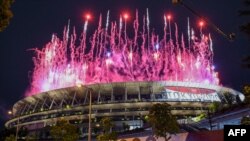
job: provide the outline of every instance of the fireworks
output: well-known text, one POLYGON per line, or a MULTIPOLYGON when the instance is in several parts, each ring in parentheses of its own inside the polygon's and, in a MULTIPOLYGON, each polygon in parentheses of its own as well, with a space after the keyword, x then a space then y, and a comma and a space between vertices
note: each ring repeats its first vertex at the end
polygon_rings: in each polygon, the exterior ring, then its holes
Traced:
POLYGON ((30 95, 54 89, 87 84, 116 82, 139 81, 178 81, 193 82, 211 84, 219 84, 218 74, 215 71, 213 65, 213 54, 212 41, 210 36, 199 32, 199 37, 195 36, 194 30, 188 24, 187 41, 185 38, 186 33, 179 36, 177 25, 171 22, 172 15, 165 15, 164 18, 163 38, 151 31, 150 26, 148 9, 146 15, 142 18, 143 22, 140 28, 138 13, 136 12, 134 21, 127 22, 129 15, 126 13, 120 16, 119 21, 110 21, 109 16, 109 11, 107 12, 106 23, 102 25, 102 15, 99 19, 99 25, 92 35, 87 36, 88 24, 88 20, 92 17, 86 14, 86 19, 81 36, 78 39, 74 30, 71 33, 69 25, 64 30, 62 39, 53 34, 51 41, 44 46, 41 50, 35 48, 36 56, 33 58, 35 67, 33 71, 30 90, 26 95, 30 95), (127 29, 127 24, 133 24, 133 29, 127 29), (133 37, 128 36, 127 32, 133 32, 133 37), (77 42, 80 38, 80 43, 77 42))

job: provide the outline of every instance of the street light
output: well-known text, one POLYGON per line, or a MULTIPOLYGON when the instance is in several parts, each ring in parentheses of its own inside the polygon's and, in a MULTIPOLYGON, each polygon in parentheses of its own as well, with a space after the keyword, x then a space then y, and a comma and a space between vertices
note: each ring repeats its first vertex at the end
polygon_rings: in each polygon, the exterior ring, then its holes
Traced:
POLYGON ((8 112, 8 115, 12 115, 12 111, 10 109, 8 112))
POLYGON ((92 93, 93 89, 88 87, 81 84, 76 86, 79 87, 85 87, 89 93, 89 120, 88 135, 88 141, 91 141, 91 116, 92 112, 91 114, 92 110, 92 93))

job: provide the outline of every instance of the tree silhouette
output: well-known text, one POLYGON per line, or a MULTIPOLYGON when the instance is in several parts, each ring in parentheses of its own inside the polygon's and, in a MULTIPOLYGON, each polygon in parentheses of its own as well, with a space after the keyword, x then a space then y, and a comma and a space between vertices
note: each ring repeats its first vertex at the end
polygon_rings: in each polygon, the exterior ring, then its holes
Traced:
POLYGON ((6 140, 4 141, 15 141, 16 139, 14 134, 12 134, 4 139, 6 140))
POLYGON ((13 0, 0 0, 0 32, 2 32, 9 24, 10 20, 13 16, 11 9, 10 11, 11 4, 15 1, 13 0))
POLYGON ((243 117, 242 117, 241 121, 241 125, 250 125, 250 117, 245 116, 243 117))
POLYGON ((171 134, 177 133, 179 131, 179 127, 176 118, 171 114, 170 105, 166 103, 161 103, 163 104, 157 103, 152 106, 149 111, 148 120, 149 124, 152 126, 153 132, 156 137, 163 137, 165 140, 166 141, 170 140, 171 136, 171 134))
MULTIPOLYGON (((244 0, 244 3, 246 7, 247 8, 243 10, 239 10, 239 15, 245 17, 249 17, 250 15, 250 0, 244 0)), ((244 33, 250 38, 250 21, 247 21, 247 22, 243 24, 240 26, 240 30, 244 33)), ((246 68, 250 69, 250 55, 247 56, 242 59, 242 65, 245 69, 246 68)))
POLYGON ((1 141, 5 140, 6 137, 8 137, 13 134, 14 135, 16 135, 16 128, 12 128, 8 129, 9 128, 5 128, 1 130, 0 131, 0 139, 1 141))
POLYGON ((129 125, 127 123, 123 122, 122 124, 123 128, 123 131, 125 131, 129 130, 129 125))
POLYGON ((217 112, 220 108, 220 106, 221 106, 219 102, 214 102, 210 104, 208 108, 209 108, 209 110, 213 113, 217 112))
POLYGON ((69 122, 65 120, 62 120, 58 121, 56 125, 51 127, 50 132, 51 136, 57 141, 77 141, 79 137, 79 133, 76 126, 72 125, 73 124, 67 123, 69 122))
POLYGON ((107 117, 105 117, 101 119, 100 124, 100 128, 102 129, 103 133, 97 136, 97 140, 100 141, 113 141, 117 140, 117 133, 113 131, 111 131, 112 127, 114 127, 114 125, 111 118, 107 117))
POLYGON ((250 84, 247 84, 243 86, 243 93, 245 96, 245 100, 244 100, 246 104, 249 104, 250 106, 250 84))

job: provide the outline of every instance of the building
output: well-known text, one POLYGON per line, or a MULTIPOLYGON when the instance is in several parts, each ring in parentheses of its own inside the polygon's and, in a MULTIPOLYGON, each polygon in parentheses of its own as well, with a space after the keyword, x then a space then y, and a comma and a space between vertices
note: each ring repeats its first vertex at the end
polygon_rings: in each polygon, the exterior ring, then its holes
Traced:
POLYGON ((114 130, 121 131, 124 123, 128 125, 130 129, 143 127, 144 123, 143 120, 148 113, 149 108, 155 103, 161 103, 166 102, 171 105, 172 113, 177 116, 179 122, 185 122, 186 117, 196 116, 207 111, 209 105, 213 102, 219 102, 222 104, 226 104, 229 97, 233 102, 242 101, 244 98, 243 94, 232 89, 216 85, 212 85, 186 82, 174 82, 166 81, 148 82, 144 82, 129 82, 97 84, 64 88, 45 92, 24 98, 15 103, 13 107, 13 118, 6 122, 5 126, 9 128, 18 126, 19 127, 25 127, 32 131, 38 131, 54 124, 60 119, 65 119, 79 127, 82 133, 82 136, 86 135, 88 131, 89 99, 91 93, 92 103, 92 126, 98 126, 98 122, 102 117, 107 116, 111 117, 115 123, 115 127, 114 130))

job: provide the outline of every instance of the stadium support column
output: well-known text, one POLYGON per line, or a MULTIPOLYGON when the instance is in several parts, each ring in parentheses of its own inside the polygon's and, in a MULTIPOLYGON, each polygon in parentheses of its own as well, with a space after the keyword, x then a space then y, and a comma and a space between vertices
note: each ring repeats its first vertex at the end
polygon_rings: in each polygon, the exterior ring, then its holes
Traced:
POLYGON ((155 97, 154 93, 153 88, 152 86, 149 87, 150 91, 150 96, 152 101, 155 101, 155 97))
POLYGON ((84 101, 84 104, 86 104, 87 99, 89 90, 87 88, 84 101))
POLYGON ((141 129, 143 124, 142 117, 141 112, 140 114, 139 112, 140 122, 140 127, 141 129))
MULTIPOLYGON (((76 93, 75 91, 71 104, 72 108, 73 107, 76 97, 76 93)), ((54 100, 54 99, 53 98, 53 100, 54 100)))
POLYGON ((141 89, 139 85, 138 90, 138 100, 141 101, 141 89))
POLYGON ((112 85, 111 88, 111 102, 114 102, 114 96, 113 92, 114 90, 112 85))
MULTIPOLYGON (((112 85, 111 88, 111 102, 113 103, 115 99, 114 98, 114 92, 113 94, 114 90, 112 85)), ((110 113, 112 113, 112 108, 110 108, 110 113)))
POLYGON ((55 101, 55 99, 54 97, 49 107, 50 110, 52 108, 55 101))
POLYGON ((127 101, 127 87, 125 85, 125 101, 127 101))
POLYGON ((100 103, 101 92, 99 88, 98 93, 98 103, 100 103))
POLYGON ((39 103, 39 101, 37 101, 35 105, 36 106, 34 106, 32 111, 35 112, 36 108, 39 103))

